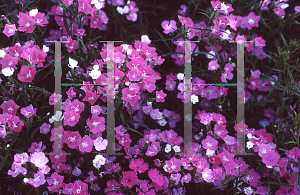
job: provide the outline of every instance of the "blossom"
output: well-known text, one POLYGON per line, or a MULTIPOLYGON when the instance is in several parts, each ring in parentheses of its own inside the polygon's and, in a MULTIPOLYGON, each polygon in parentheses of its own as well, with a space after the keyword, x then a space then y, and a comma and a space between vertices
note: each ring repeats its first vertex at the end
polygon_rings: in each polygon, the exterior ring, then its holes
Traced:
POLYGON ((144 43, 150 44, 151 42, 151 41, 147 35, 142 35, 141 38, 141 42, 146 42, 144 43))
POLYGON ((58 174, 55 171, 51 176, 46 179, 48 184, 50 185, 47 187, 49 191, 53 192, 58 189, 62 187, 63 179, 64 181, 64 176, 62 176, 58 174))
POLYGON ((218 146, 218 141, 214 139, 210 136, 208 136, 203 140, 202 141, 203 148, 213 150, 217 150, 218 146))
POLYGON ((78 131, 65 131, 63 137, 63 142, 67 144, 69 148, 76 149, 77 149, 79 145, 82 141, 81 135, 80 135, 78 131))
POLYGON ((57 94, 54 92, 49 98, 49 105, 54 105, 60 101, 61 99, 61 94, 57 94))
POLYGON ((14 35, 16 30, 17 30, 15 24, 9 25, 10 24, 5 24, 5 27, 3 33, 8 37, 13 36, 14 35))
POLYGON ((259 47, 263 47, 267 44, 265 44, 265 40, 260 36, 261 37, 256 37, 255 40, 255 46, 259 47))
POLYGON ((87 195, 88 193, 88 184, 85 183, 79 180, 76 180, 73 185, 73 191, 74 195, 87 195))
POLYGON ((294 10, 296 13, 300 13, 300 6, 295 6, 294 10))
POLYGON ((103 117, 99 117, 96 115, 92 115, 91 119, 87 119, 87 124, 90 128, 90 130, 93 134, 97 134, 101 132, 105 131, 105 118, 103 117))
POLYGON ((33 80, 36 73, 35 67, 33 66, 30 67, 26 65, 23 65, 21 68, 20 73, 18 75, 18 80, 20 80, 22 82, 31 82, 33 80))
POLYGON ((102 165, 104 165, 106 161, 106 157, 105 159, 102 155, 98 154, 100 155, 96 155, 94 161, 93 159, 93 164, 95 168, 99 169, 101 166, 102 165))
POLYGON ((164 98, 168 95, 162 92, 164 91, 162 90, 158 91, 156 91, 156 102, 165 102, 164 98))
POLYGON ((26 118, 30 118, 31 116, 35 115, 37 109, 35 107, 34 109, 32 105, 28 106, 26 108, 22 108, 21 110, 21 114, 23 114, 26 118))
POLYGON ((30 149, 29 147, 28 152, 32 153, 37 152, 43 152, 41 151, 45 150, 46 147, 43 145, 42 146, 42 141, 41 141, 38 143, 34 142, 32 143, 30 149))
POLYGON ((163 177, 159 171, 155 168, 154 169, 150 169, 148 172, 148 175, 152 182, 158 185, 158 186, 162 186, 164 182, 163 181, 163 177))
POLYGON ((264 154, 264 156, 262 157, 262 161, 265 165, 266 164, 267 167, 272 167, 276 165, 280 157, 280 156, 277 151, 271 150, 273 151, 270 151, 264 154))
POLYGON ((94 145, 96 150, 98 151, 105 150, 107 147, 108 143, 107 139, 104 139, 100 136, 98 136, 94 141, 94 145))
POLYGON ((205 169, 204 169, 202 173, 202 177, 205 181, 209 183, 212 182, 213 182, 214 179, 212 170, 208 168, 207 168, 205 169))
POLYGON ((41 167, 45 166, 49 161, 48 159, 43 152, 33 152, 35 153, 31 154, 30 158, 30 162, 34 164, 35 166, 40 168, 41 167))
POLYGON ((9 101, 4 101, 1 105, 0 107, 3 109, 3 113, 6 113, 12 115, 16 115, 17 111, 19 107, 14 101, 15 100, 7 100, 9 101))
POLYGON ((25 31, 27 33, 32 33, 34 29, 34 24, 36 23, 33 19, 29 14, 28 12, 24 13, 22 12, 18 12, 20 13, 16 16, 19 18, 18 23, 19 25, 18 30, 21 31, 25 31))
POLYGON ((86 95, 83 99, 83 101, 87 101, 88 102, 92 105, 94 105, 95 101, 96 102, 100 95, 97 95, 96 92, 86 91, 86 95))
POLYGON ((123 172, 123 176, 121 181, 120 183, 126 187, 132 188, 135 185, 139 183, 139 178, 138 180, 137 173, 134 171, 126 171, 128 172, 123 172))
POLYGON ((81 142, 79 146, 79 150, 82 152, 91 152, 94 144, 93 140, 87 135, 83 138, 82 138, 81 142))
POLYGON ((75 60, 71 58, 69 58, 69 62, 68 67, 69 67, 73 69, 76 67, 78 67, 78 61, 75 60))
POLYGON ((208 66, 208 70, 217 70, 219 68, 219 64, 214 60, 212 61, 210 61, 208 66))
POLYGON ((164 30, 163 32, 166 34, 168 34, 175 31, 176 29, 177 31, 176 21, 174 20, 166 21, 166 20, 162 22, 161 25, 164 30))
POLYGON ((32 185, 36 188, 40 186, 41 185, 42 185, 46 182, 44 174, 42 172, 38 171, 38 172, 34 174, 34 179, 30 178, 27 183, 31 184, 32 185))

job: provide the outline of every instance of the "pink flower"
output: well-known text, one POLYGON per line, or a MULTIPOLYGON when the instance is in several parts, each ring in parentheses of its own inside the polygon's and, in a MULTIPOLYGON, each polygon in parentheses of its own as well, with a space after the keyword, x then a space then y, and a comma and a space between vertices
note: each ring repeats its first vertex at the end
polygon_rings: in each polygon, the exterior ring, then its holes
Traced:
POLYGON ((137 159, 131 159, 129 166, 129 168, 133 169, 134 171, 138 171, 139 173, 143 173, 148 170, 149 167, 147 163, 145 163, 143 159, 139 158, 137 159))
POLYGON ((194 25, 194 23, 191 18, 187 17, 185 17, 178 15, 178 17, 181 23, 185 25, 187 27, 193 27, 194 25))
POLYGON ((156 91, 156 102, 165 102, 164 98, 168 95, 162 92, 164 91, 162 90, 158 91, 156 91))
POLYGON ((34 164, 35 166, 40 168, 41 167, 45 166, 49 161, 48 159, 43 152, 36 152, 32 154, 31 154, 30 158, 30 162, 34 164))
POLYGON ((18 22, 20 26, 18 28, 19 31, 25 31, 27 33, 32 33, 34 29, 34 26, 35 22, 29 14, 27 11, 26 13, 18 12, 20 13, 16 16, 19 18, 18 22))
POLYGON ((82 12, 88 15, 89 14, 91 13, 92 9, 91 4, 91 0, 78 0, 78 12, 82 12))
POLYGON ((81 135, 80 135, 78 131, 73 132, 69 131, 65 131, 63 137, 63 142, 67 144, 69 148, 76 149, 77 149, 79 145, 82 141, 81 135))
POLYGON ((46 183, 45 177, 43 173, 40 171, 38 171, 38 172, 34 174, 34 178, 32 179, 31 177, 28 181, 28 183, 32 185, 36 188, 45 183, 46 183))
POLYGON ((100 95, 97 95, 96 92, 86 91, 86 95, 83 99, 83 101, 87 101, 88 102, 92 105, 94 105, 95 101, 96 102, 100 95))
POLYGON ((278 15, 281 19, 282 18, 285 16, 285 10, 277 7, 278 8, 273 9, 273 10, 277 16, 278 15))
POLYGON ((67 125, 73 127, 77 124, 78 120, 79 122, 80 115, 74 111, 67 111, 69 112, 64 112, 63 116, 64 118, 64 125, 67 125))
POLYGON ((41 151, 45 150, 46 147, 43 145, 42 146, 42 141, 41 141, 38 143, 34 142, 32 143, 30 149, 29 147, 28 152, 32 153, 37 152, 43 152, 41 151))
POLYGON ((250 30, 254 27, 258 27, 258 23, 260 19, 260 16, 257 16, 253 13, 255 12, 251 12, 247 17, 244 17, 243 22, 243 23, 248 26, 246 27, 250 30))
POLYGON ((294 10, 295 10, 296 13, 300 13, 300 6, 295 6, 294 10))
POLYGON ((34 109, 32 105, 28 106, 26 108, 22 108, 21 110, 21 114, 23 114, 26 118, 30 118, 31 116, 35 115, 37 109, 35 107, 34 109))
POLYGON ((82 152, 91 152, 94 144, 93 140, 87 135, 83 138, 82 138, 81 142, 79 146, 79 150, 82 152))
POLYGON ((214 139, 210 136, 208 136, 203 140, 202 141, 203 148, 211 150, 215 150, 213 151, 217 150, 218 146, 218 141, 214 139))
POLYGON ((174 20, 166 21, 166 20, 162 22, 161 25, 164 30, 163 32, 166 34, 168 34, 175 31, 176 29, 177 31, 176 21, 174 20))
POLYGON ((158 170, 154 168, 155 169, 151 169, 148 171, 148 175, 152 182, 160 186, 162 186, 164 182, 163 180, 163 176, 161 174, 158 170))
POLYGON ((65 177, 58 174, 55 171, 51 176, 46 179, 48 184, 50 185, 47 187, 49 191, 53 192, 57 190, 62 187, 63 182, 64 178, 65 177))
POLYGON ((67 48, 67 50, 69 53, 76 49, 78 49, 78 42, 74 40, 70 39, 72 40, 68 40, 70 41, 65 45, 67 48))
POLYGON ((90 127, 90 131, 94 134, 97 134, 101 132, 105 131, 105 118, 103 117, 99 117, 96 115, 92 115, 92 118, 87 120, 86 124, 90 127))
POLYGON ((5 27, 3 33, 8 37, 13 36, 14 35, 16 30, 17 30, 15 24, 9 25, 10 24, 5 24, 5 27))
POLYGON ((34 78, 36 71, 34 66, 28 67, 30 66, 24 65, 21 68, 20 73, 18 75, 18 80, 20 80, 22 82, 31 82, 34 78))
POLYGON ((8 123, 8 127, 12 129, 17 132, 20 132, 22 128, 24 125, 24 124, 20 119, 18 116, 14 116, 10 119, 9 119, 7 123, 8 123))
POLYGON ((263 47, 267 44, 265 44, 265 40, 260 36, 261 37, 256 37, 255 40, 255 46, 259 47, 263 47))
POLYGON ((88 184, 85 183, 81 181, 77 180, 76 180, 73 185, 73 192, 74 194, 72 195, 87 195, 88 193, 88 184))
POLYGON ((219 68, 219 64, 214 60, 212 61, 210 61, 208 65, 208 70, 217 70, 219 68))
POLYGON ((132 188, 135 185, 139 183, 139 180, 136 172, 134 171, 126 171, 128 172, 123 172, 123 176, 121 181, 120 183, 126 187, 132 188))
POLYGON ((270 151, 264 154, 263 158, 262 156, 262 161, 265 165, 266 164, 267 167, 271 167, 275 166, 280 158, 280 156, 277 151, 273 150, 271 151, 270 151))
POLYGON ((38 12, 33 18, 33 20, 37 25, 44 26, 49 23, 45 16, 45 13, 42 13, 38 12))
POLYGON ((205 181, 209 183, 213 182, 214 179, 212 170, 208 168, 204 169, 202 173, 202 177, 205 181))
POLYGON ((105 150, 107 147, 108 143, 107 139, 104 139, 100 136, 98 136, 94 141, 94 145, 96 150, 98 151, 105 150))
POLYGON ((61 100, 61 94, 57 94, 54 92, 49 98, 49 105, 54 105, 61 100))
POLYGON ((1 108, 3 109, 3 113, 6 113, 12 115, 16 115, 17 111, 19 107, 14 101, 15 100, 8 100, 1 104, 1 108))

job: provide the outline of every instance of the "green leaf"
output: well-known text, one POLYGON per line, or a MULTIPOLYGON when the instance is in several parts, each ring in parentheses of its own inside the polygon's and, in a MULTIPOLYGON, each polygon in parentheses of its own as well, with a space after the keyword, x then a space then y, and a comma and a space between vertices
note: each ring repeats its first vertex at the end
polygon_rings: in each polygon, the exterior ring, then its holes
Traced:
POLYGON ((143 137, 144 137, 144 135, 136 130, 132 128, 128 127, 125 127, 123 128, 134 132, 137 133, 143 137))
POLYGON ((159 30, 158 32, 155 28, 155 30, 160 37, 163 41, 170 51, 172 51, 171 47, 170 47, 164 38, 159 32, 159 30))
POLYGON ((6 161, 8 157, 8 154, 6 154, 4 158, 2 160, 0 164, 0 170, 1 170, 6 161))
POLYGON ((52 95, 52 93, 42 88, 34 86, 29 87, 32 89, 36 89, 35 90, 39 91, 52 95))

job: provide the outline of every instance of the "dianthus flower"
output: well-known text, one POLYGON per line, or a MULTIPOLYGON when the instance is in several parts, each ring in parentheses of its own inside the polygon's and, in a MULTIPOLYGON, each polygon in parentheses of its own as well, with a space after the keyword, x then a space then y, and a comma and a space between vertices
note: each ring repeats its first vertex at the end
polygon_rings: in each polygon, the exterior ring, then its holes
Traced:
POLYGON ((123 172, 123 176, 121 181, 120 183, 126 187, 132 188, 135 185, 139 183, 139 180, 136 172, 134 171, 126 171, 128 172, 123 172))
POLYGON ((18 80, 20 80, 22 82, 31 82, 33 80, 36 73, 35 67, 33 66, 30 67, 26 65, 23 65, 21 68, 20 73, 18 75, 18 80))
POLYGON ((162 186, 164 182, 163 181, 163 177, 160 172, 156 169, 151 169, 148 171, 148 175, 152 182, 160 186, 162 186))
POLYGON ((3 33, 8 37, 13 36, 14 35, 16 30, 17 30, 15 24, 9 25, 10 24, 5 24, 5 27, 3 33))
POLYGON ((177 30, 176 22, 175 20, 167 21, 166 20, 162 22, 161 25, 164 30, 163 32, 166 34, 168 34, 175 31, 176 30, 177 30))
POLYGON ((143 159, 139 158, 137 159, 131 159, 129 166, 129 168, 133 169, 134 171, 138 171, 139 173, 143 173, 148 170, 148 166, 149 167, 147 163, 145 163, 143 159))

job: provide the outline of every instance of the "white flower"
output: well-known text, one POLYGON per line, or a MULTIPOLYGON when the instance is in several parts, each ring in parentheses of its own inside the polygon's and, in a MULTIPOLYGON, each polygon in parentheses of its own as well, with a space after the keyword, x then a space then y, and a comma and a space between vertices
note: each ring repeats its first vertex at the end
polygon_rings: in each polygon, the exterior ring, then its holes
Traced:
POLYGON ((252 195, 253 193, 253 191, 251 187, 249 186, 250 187, 245 187, 244 190, 245 194, 248 195, 252 195))
POLYGON ((63 119, 62 112, 60 111, 56 111, 56 113, 53 117, 52 115, 52 118, 49 118, 49 122, 52 123, 55 121, 61 121, 63 119))
POLYGON ((213 150, 207 149, 206 151, 206 155, 209 157, 214 156, 212 155, 216 152, 213 150))
POLYGON ((2 74, 7 77, 11 76, 12 74, 13 76, 14 70, 14 69, 10 67, 7 67, 2 69, 2 74))
POLYGON ((93 164, 95 168, 99 169, 101 166, 102 165, 104 165, 106 161, 106 157, 105 159, 102 155, 98 154, 100 155, 96 155, 94 161, 93 159, 93 164))
POLYGON ((25 184, 30 180, 28 178, 24 178, 23 180, 25 184))
POLYGON ((181 150, 179 146, 178 145, 174 145, 176 146, 173 146, 173 150, 176 152, 180 152, 181 150))
POLYGON ((33 9, 29 11, 29 15, 32 17, 36 16, 38 12, 38 9, 33 9))
POLYGON ((150 44, 151 42, 151 41, 147 35, 142 35, 141 38, 141 42, 146 42, 144 43, 150 44))
POLYGON ((167 153, 169 153, 171 150, 171 145, 169 144, 167 144, 164 151, 167 153))
POLYGON ((170 169, 166 163, 163 167, 163 168, 167 173, 169 169, 170 171, 170 169))
POLYGON ((78 61, 75 60, 71 58, 69 58, 69 63, 68 67, 72 68, 72 69, 76 67, 78 67, 78 61))
POLYGON ((184 74, 182 73, 178 73, 177 76, 178 81, 179 80, 183 80, 184 78, 184 74))
POLYGON ((250 141, 247 142, 247 147, 248 149, 253 148, 254 144, 250 141))
POLYGON ((93 69, 89 74, 92 78, 93 79, 97 79, 99 76, 100 78, 101 72, 99 69, 99 65, 95 65, 94 64, 93 69))
POLYGON ((0 58, 5 58, 3 57, 7 54, 6 53, 2 48, 0 51, 0 58))
POLYGON ((193 94, 192 93, 191 100, 193 104, 196 104, 198 102, 199 102, 198 96, 193 94))
POLYGON ((49 51, 49 47, 48 47, 45 45, 43 45, 43 52, 47 53, 49 51))
POLYGON ((167 123, 168 122, 164 119, 162 119, 156 122, 161 126, 165 126, 167 123))

